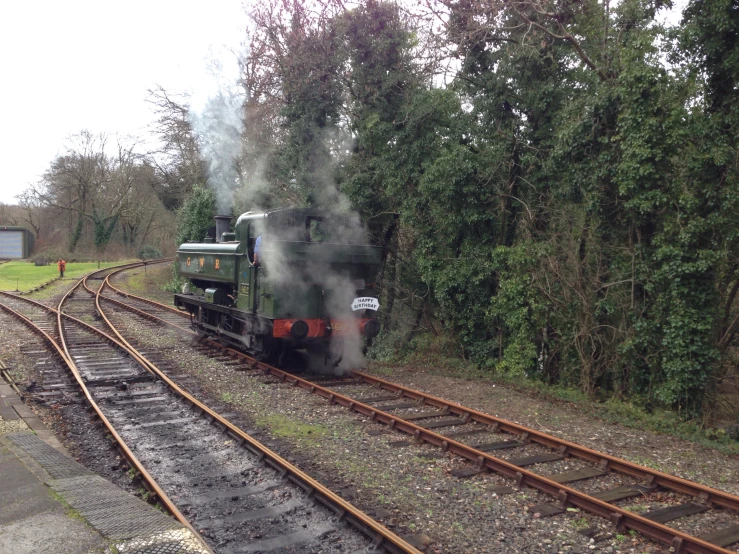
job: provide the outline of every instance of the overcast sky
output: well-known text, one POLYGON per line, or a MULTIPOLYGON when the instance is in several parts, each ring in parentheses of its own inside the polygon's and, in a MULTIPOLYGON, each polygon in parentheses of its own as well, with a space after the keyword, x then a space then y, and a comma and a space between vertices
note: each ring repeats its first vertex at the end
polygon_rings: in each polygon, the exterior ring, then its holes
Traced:
MULTIPOLYGON (((224 48, 238 49, 245 36, 247 21, 241 0, 131 0, 114 2, 110 0, 30 0, 1 3, 0 11, 0 157, 2 176, 0 180, 0 202, 14 203, 16 195, 37 180, 57 154, 62 152, 67 136, 81 130, 141 136, 153 119, 152 111, 145 101, 147 89, 160 85, 173 92, 192 91, 200 98, 210 88, 206 60, 218 57, 233 62, 233 56, 223 56, 224 48)), ((686 0, 677 0, 671 13, 663 13, 661 17, 675 24, 686 0)))
POLYGON ((226 47, 236 49, 243 40, 247 23, 241 0, 211 0, 207 2, 163 0, 129 0, 125 2, 72 0, 3 2, 0 11, 0 149, 2 176, 0 180, 0 202, 9 203, 31 182, 37 181, 56 154, 62 152, 66 137, 80 130, 140 135, 154 119, 146 100, 147 90, 159 84, 169 90, 201 92, 207 77, 205 61, 226 47))

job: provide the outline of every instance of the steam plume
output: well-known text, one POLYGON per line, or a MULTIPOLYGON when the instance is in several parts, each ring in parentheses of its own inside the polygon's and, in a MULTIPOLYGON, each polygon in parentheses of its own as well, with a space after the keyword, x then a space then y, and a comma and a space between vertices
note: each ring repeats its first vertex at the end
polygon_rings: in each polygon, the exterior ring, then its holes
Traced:
MULTIPOLYGON (((213 63, 211 71, 215 86, 210 93, 194 99, 190 112, 191 124, 200 141, 201 150, 208 164, 208 184, 216 193, 218 214, 231 214, 234 206, 234 193, 238 194, 238 205, 252 211, 261 211, 270 184, 263 174, 266 159, 250 151, 249 129, 245 129, 244 92, 237 85, 238 73, 226 71, 221 63, 213 63)), ((352 137, 349 133, 336 128, 316 130, 317 142, 312 149, 312 172, 303 179, 296 175, 296 182, 302 182, 308 185, 312 205, 317 208, 344 214, 344 222, 331 228, 332 233, 327 242, 357 244, 366 243, 366 234, 359 217, 351 208, 351 202, 337 187, 334 177, 337 165, 349 154, 352 137)), ((325 293, 325 314, 333 321, 351 321, 354 317, 351 305, 356 295, 355 282, 350 275, 323 265, 309 264, 297 267, 289 262, 273 243, 271 248, 270 275, 280 280, 283 291, 291 291, 291 298, 282 301, 295 304, 297 313, 303 304, 310 288, 318 285, 325 293)), ((332 360, 342 357, 337 373, 363 366, 363 337, 357 333, 333 342, 332 360)), ((325 366, 322 360, 315 360, 314 369, 332 370, 333 364, 325 366)), ((304 240, 301 236, 290 240, 304 240)))
POLYGON ((195 96, 189 114, 193 129, 199 140, 202 154, 208 164, 208 184, 216 193, 218 214, 230 214, 232 210, 234 190, 240 185, 240 161, 242 150, 242 139, 244 132, 243 114, 244 94, 237 86, 238 66, 233 55, 233 67, 228 71, 220 61, 212 61, 210 70, 213 81, 195 96))

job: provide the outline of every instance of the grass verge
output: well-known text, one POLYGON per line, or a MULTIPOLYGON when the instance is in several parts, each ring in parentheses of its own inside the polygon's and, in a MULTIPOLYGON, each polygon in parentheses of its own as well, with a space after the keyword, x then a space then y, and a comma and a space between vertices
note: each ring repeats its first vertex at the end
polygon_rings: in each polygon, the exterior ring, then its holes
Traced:
MULTIPOLYGON (((45 266, 36 266, 32 263, 21 261, 12 261, 0 265, 0 290, 7 291, 18 291, 25 292, 56 279, 59 275, 56 264, 45 266)), ((98 268, 98 264, 94 262, 86 263, 68 263, 66 267, 65 278, 78 278, 98 268)), ((99 265, 101 269, 119 264, 123 262, 106 262, 99 265)))

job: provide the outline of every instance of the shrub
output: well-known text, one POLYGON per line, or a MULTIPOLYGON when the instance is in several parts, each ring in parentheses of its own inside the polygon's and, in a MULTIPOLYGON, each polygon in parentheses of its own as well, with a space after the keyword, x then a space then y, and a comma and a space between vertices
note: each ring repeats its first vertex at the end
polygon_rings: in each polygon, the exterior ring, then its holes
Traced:
POLYGON ((160 250, 154 246, 148 245, 143 245, 140 249, 137 256, 138 258, 143 260, 161 258, 162 254, 160 250))

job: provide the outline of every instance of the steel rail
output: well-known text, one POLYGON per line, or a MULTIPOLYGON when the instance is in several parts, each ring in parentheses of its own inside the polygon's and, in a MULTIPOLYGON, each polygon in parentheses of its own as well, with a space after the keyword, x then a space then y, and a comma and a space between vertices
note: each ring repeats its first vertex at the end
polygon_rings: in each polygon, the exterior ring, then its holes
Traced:
MULTIPOLYGON (((0 291, 0 295, 18 299, 41 308, 56 315, 61 345, 53 338, 27 318, 4 304, 0 303, 0 308, 4 309, 19 319, 34 332, 40 334, 55 350, 70 370, 96 416, 105 426, 112 438, 111 441, 126 459, 130 467, 135 469, 141 482, 150 493, 149 498, 153 499, 191 532, 204 550, 211 554, 215 554, 202 537, 148 472, 115 429, 93 398, 69 352, 66 342, 62 317, 66 318, 88 330, 99 335, 123 350, 148 372, 150 371, 143 362, 133 353, 128 351, 124 345, 102 331, 70 315, 63 313, 62 306, 69 297, 89 276, 110 269, 106 268, 91 273, 82 277, 61 299, 56 309, 52 308, 34 300, 0 291)), ((136 262, 131 264, 126 264, 125 269, 144 265, 148 262, 136 262)))
MULTIPOLYGON (((421 552, 381 524, 333 492, 270 449, 259 442, 200 401, 190 393, 180 387, 154 364, 141 355, 141 357, 153 372, 174 391, 222 426, 231 436, 242 444, 247 443, 251 451, 269 459, 276 465, 276 469, 293 476, 294 480, 311 495, 321 500, 324 505, 339 508, 340 518, 346 518, 359 530, 370 530, 374 535, 374 548, 382 547, 391 552, 421 554, 421 552)), ((93 291, 83 284, 87 290, 95 295, 95 302, 99 313, 116 337, 132 350, 136 350, 122 335, 109 319, 100 305, 100 298, 107 299, 102 293, 105 286, 109 286, 109 274, 97 291, 93 291)))
MULTIPOLYGON (((116 287, 108 280, 107 285, 109 288, 117 294, 126 298, 131 298, 175 314, 189 320, 189 314, 183 311, 150 299, 128 293, 116 287)), ((121 268, 121 269, 111 272, 110 277, 126 270, 126 268, 121 268)), ((161 263, 161 261, 157 261, 156 263, 161 263)), ((109 299, 109 296, 104 298, 109 299)))
MULTIPOLYGON (((637 531, 646 536, 668 545, 678 552, 726 554, 730 551, 595 498, 469 446, 404 420, 399 416, 388 413, 264 363, 255 360, 242 352, 208 339, 209 343, 235 356, 248 359, 266 373, 278 376, 281 381, 290 383, 327 399, 331 402, 342 405, 377 422, 386 424, 391 428, 414 436, 416 440, 432 444, 474 462, 481 469, 488 469, 516 480, 518 486, 529 486, 557 499, 561 507, 574 506, 608 519, 618 526, 637 531)), ((358 372, 351 372, 359 378, 377 383, 390 391, 394 387, 408 396, 455 413, 539 443, 596 463, 606 459, 609 469, 645 480, 649 483, 696 497, 701 501, 739 511, 739 497, 647 468, 492 416, 358 372)), ((192 330, 181 327, 103 295, 106 300, 119 304, 148 318, 157 320, 195 335, 192 330)), ((148 304, 155 304, 171 311, 178 311, 146 298, 148 304)), ((127 297, 144 300, 137 296, 121 293, 127 297)))
POLYGON ((567 454, 597 464, 604 464, 608 469, 640 479, 644 479, 650 485, 657 485, 670 490, 698 498, 702 501, 739 512, 739 497, 723 491, 699 484, 636 464, 623 459, 558 438, 525 426, 514 423, 440 398, 357 371, 352 371, 351 375, 366 383, 371 384, 409 399, 420 401, 426 405, 442 409, 446 412, 512 434, 553 449, 562 451, 567 454))
MULTIPOLYGON (((129 352, 124 344, 101 330, 96 328, 88 323, 63 312, 62 310, 53 308, 35 300, 10 293, 0 291, 0 295, 24 301, 56 315, 60 314, 91 332, 101 335, 105 339, 124 351, 141 365, 147 372, 152 373, 145 365, 136 352, 129 352)), ((79 287, 83 280, 97 273, 111 268, 106 269, 93 272, 81 278, 64 296, 63 301, 65 301, 71 293, 79 287)), ((142 262, 131 264, 131 267, 142 265, 142 262)))
POLYGON ((414 424, 399 417, 330 390, 286 372, 260 363, 265 372, 279 376, 282 381, 298 386, 327 399, 332 403, 342 405, 357 413, 367 416, 373 421, 386 424, 391 428, 413 436, 416 440, 432 444, 475 463, 482 470, 491 470, 516 480, 518 488, 528 486, 556 498, 562 508, 573 506, 598 515, 613 522, 618 527, 635 530, 649 537, 675 548, 675 552, 687 552, 699 554, 728 554, 730 551, 687 534, 650 520, 616 506, 597 499, 587 494, 559 483, 464 444, 414 424))
MULTIPOLYGON (((643 480, 649 484, 691 496, 700 500, 739 512, 739 496, 677 477, 586 447, 486 413, 465 407, 458 403, 453 402, 358 371, 352 371, 350 375, 366 383, 374 385, 409 399, 419 401, 427 405, 439 408, 450 414, 458 415, 466 419, 490 426, 497 430, 522 437, 529 442, 533 442, 557 450, 565 448, 566 454, 597 464, 607 463, 607 468, 613 471, 643 480)), ((191 329, 179 326, 119 301, 105 297, 108 300, 134 312, 141 316, 164 323, 174 328, 192 333, 191 329)), ((116 290, 120 294, 186 316, 180 311, 154 301, 116 290)), ((264 367, 269 365, 262 362, 258 362, 244 353, 237 353, 264 367)))
MULTIPOLYGON (((114 428, 92 397, 70 355, 66 346, 60 346, 55 339, 22 314, 0 302, 0 309, 4 310, 25 324, 33 332, 37 333, 50 344, 60 358, 70 370, 96 416, 103 424, 112 438, 112 442, 126 459, 129 467, 134 469, 142 483, 148 490, 152 499, 188 529, 204 551, 210 554, 215 554, 202 537, 178 509, 143 466, 114 428)), ((67 317, 78 323, 84 323, 55 309, 25 298, 20 299, 38 305, 57 315, 57 322, 61 327, 61 316, 67 317)), ((15 298, 21 298, 13 295, 7 295, 15 298)), ((63 334, 60 327, 63 342, 63 334)))
POLYGON ((9 385, 18 395, 22 400, 25 396, 20 391, 3 361, 0 358, 0 374, 6 381, 9 385))

